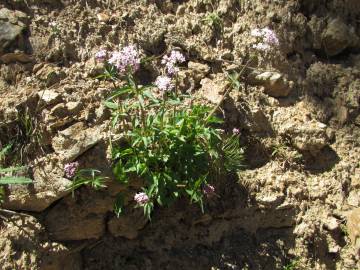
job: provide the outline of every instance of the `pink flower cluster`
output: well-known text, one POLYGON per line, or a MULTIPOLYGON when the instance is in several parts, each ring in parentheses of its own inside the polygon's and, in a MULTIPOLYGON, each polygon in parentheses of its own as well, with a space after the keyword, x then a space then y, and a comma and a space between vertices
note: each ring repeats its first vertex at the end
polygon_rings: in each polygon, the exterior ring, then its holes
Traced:
POLYGON ((105 61, 107 59, 108 51, 104 49, 102 49, 98 51, 95 55, 96 60, 100 61, 101 62, 105 61))
POLYGON ((79 166, 79 163, 77 162, 71 162, 73 163, 69 163, 65 164, 64 168, 65 176, 68 178, 72 178, 74 177, 79 166))
POLYGON ((142 205, 146 204, 149 200, 149 198, 147 194, 143 192, 142 192, 135 194, 134 199, 138 204, 142 205))
POLYGON ((140 66, 140 57, 139 53, 135 47, 135 46, 131 45, 126 47, 125 47, 119 51, 116 51, 112 53, 110 59, 108 60, 109 64, 111 64, 115 66, 121 74, 122 73, 130 72, 132 73, 138 70, 140 66))
POLYGON ((158 88, 160 91, 165 92, 172 90, 174 86, 170 77, 166 76, 158 76, 155 82, 155 84, 158 88))
POLYGON ((251 30, 251 35, 259 39, 258 43, 253 45, 253 48, 258 49, 256 50, 266 51, 271 49, 271 47, 280 45, 279 44, 279 40, 275 32, 267 27, 266 28, 258 29, 259 28, 251 30))
POLYGON ((176 65, 176 64, 185 62, 185 58, 184 55, 177 51, 172 51, 170 54, 170 56, 164 56, 161 63, 165 65, 166 71, 170 76, 176 75, 176 74, 179 70, 179 69, 176 65))
POLYGON ((239 135, 240 134, 240 130, 238 128, 234 128, 232 132, 233 132, 234 135, 239 135))
POLYGON ((209 184, 205 184, 207 185, 204 185, 203 189, 203 193, 208 197, 210 197, 214 195, 215 193, 215 187, 209 184))

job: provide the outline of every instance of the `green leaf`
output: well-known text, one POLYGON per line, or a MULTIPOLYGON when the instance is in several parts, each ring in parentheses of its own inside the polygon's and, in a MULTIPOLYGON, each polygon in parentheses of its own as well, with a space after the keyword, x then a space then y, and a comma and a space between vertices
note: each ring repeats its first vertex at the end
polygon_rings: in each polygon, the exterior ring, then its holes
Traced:
POLYGON ((114 205, 114 212, 118 218, 123 212, 124 202, 125 201, 124 199, 124 195, 120 193, 119 193, 116 198, 114 205))
POLYGON ((14 167, 4 168, 0 168, 0 173, 16 172, 25 170, 28 167, 24 166, 20 166, 22 167, 14 167))
POLYGON ((2 150, 1 148, 0 155, 0 160, 4 158, 10 150, 13 144, 11 143, 9 144, 7 144, 2 150))
POLYGON ((16 177, 10 176, 0 177, 0 185, 13 184, 28 184, 32 183, 32 179, 24 177, 16 177))
POLYGON ((114 99, 118 97, 127 93, 128 93, 132 92, 132 88, 128 86, 126 86, 121 88, 120 88, 114 91, 112 95, 107 99, 109 101, 114 99))
POLYGON ((115 110, 119 109, 119 105, 116 103, 108 101, 104 101, 103 103, 107 108, 115 110))

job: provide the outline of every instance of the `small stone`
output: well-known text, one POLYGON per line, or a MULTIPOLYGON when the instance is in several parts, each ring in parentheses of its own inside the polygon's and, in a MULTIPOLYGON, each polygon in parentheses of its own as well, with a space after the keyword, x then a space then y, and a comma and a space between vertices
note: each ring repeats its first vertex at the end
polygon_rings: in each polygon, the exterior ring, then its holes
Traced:
POLYGON ((52 90, 45 90, 38 92, 38 95, 42 101, 46 103, 47 105, 51 105, 53 104, 61 101, 61 95, 58 93, 52 90))
POLYGON ((58 104, 51 109, 50 114, 51 115, 59 118, 63 118, 69 115, 69 112, 66 107, 64 103, 59 103, 61 104, 58 104))
POLYGON ((209 73, 210 69, 210 67, 208 65, 196 62, 190 61, 189 60, 188 67, 188 68, 198 73, 203 74, 203 76, 207 75, 209 73))
POLYGON ((334 244, 334 245, 329 246, 328 251, 329 253, 336 254, 340 252, 341 248, 339 245, 334 244))
POLYGON ((344 106, 340 106, 337 110, 337 119, 340 125, 344 125, 348 120, 349 114, 348 109, 344 106))
POLYGON ((286 80, 282 74, 276 72, 272 72, 268 71, 270 72, 264 72, 260 74, 254 73, 250 75, 250 83, 263 86, 265 90, 265 93, 273 97, 287 97, 289 94, 293 86, 293 82, 286 80))
POLYGON ((70 102, 66 103, 66 106, 67 110, 73 114, 78 114, 76 113, 80 112, 82 106, 81 102, 70 102))
POLYGON ((104 22, 105 23, 109 21, 110 20, 110 16, 105 13, 99 13, 98 12, 97 17, 100 22, 104 22))
POLYGON ((3 63, 8 64, 13 62, 28 63, 33 61, 32 57, 24 53, 20 52, 15 52, 17 53, 8 53, 1 56, 0 59, 3 63))
POLYGON ((360 255, 360 208, 357 208, 350 212, 350 213, 348 216, 347 225, 349 236, 351 240, 351 241, 355 248, 358 254, 360 255))
POLYGON ((259 193, 256 198, 256 201, 260 204, 267 206, 277 206, 281 204, 284 200, 284 196, 285 197, 283 194, 275 193, 264 195, 260 193, 259 193))
POLYGON ((359 207, 360 205, 360 191, 356 190, 352 190, 349 195, 347 201, 347 202, 350 206, 359 207))
POLYGON ((351 178, 351 187, 356 189, 360 189, 360 168, 356 168, 355 171, 354 175, 351 178))
POLYGON ((335 231, 339 229, 340 227, 338 222, 336 218, 332 217, 330 217, 325 221, 324 222, 324 228, 330 231, 335 231))

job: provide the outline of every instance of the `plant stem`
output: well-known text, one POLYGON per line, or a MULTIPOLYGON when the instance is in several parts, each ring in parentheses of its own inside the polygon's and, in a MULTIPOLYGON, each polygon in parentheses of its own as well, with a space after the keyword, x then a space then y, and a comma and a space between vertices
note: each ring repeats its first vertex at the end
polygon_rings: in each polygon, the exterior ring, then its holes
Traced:
MULTIPOLYGON (((209 114, 206 118, 205 121, 208 121, 210 118, 217 110, 222 104, 225 99, 233 89, 232 85, 230 85, 226 87, 226 90, 220 101, 218 103, 209 114)), ((239 74, 240 77, 251 62, 252 60, 252 58, 248 60, 248 61, 243 67, 239 74)))

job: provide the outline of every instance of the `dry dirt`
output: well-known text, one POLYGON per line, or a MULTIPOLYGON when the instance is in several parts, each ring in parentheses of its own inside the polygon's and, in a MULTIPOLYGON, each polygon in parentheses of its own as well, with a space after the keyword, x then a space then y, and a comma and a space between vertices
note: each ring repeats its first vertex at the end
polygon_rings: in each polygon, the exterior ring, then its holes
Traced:
MULTIPOLYGON (((30 166, 29 175, 35 180, 31 186, 6 186, 6 199, 0 212, 0 268, 4 270, 38 269, 42 270, 179 269, 247 269, 272 270, 317 269, 351 270, 360 269, 360 44, 360 0, 171 0, 1 0, 0 6, 0 147, 12 141, 16 147, 3 166, 19 162, 30 166), (197 207, 181 201, 169 209, 157 208, 150 223, 144 218, 140 209, 134 208, 131 198, 138 189, 136 183, 125 190, 128 199, 125 214, 118 219, 111 211, 117 192, 125 188, 111 181, 105 190, 95 191, 84 186, 71 195, 67 188, 71 181, 64 177, 63 164, 76 159, 82 168, 95 168, 112 178, 108 149, 110 113, 100 102, 110 93, 112 84, 94 78, 102 72, 102 67, 94 60, 94 54, 102 47, 110 48, 131 43, 137 45, 145 56, 160 56, 176 47, 186 55, 186 62, 180 70, 180 87, 210 104, 219 100, 227 83, 224 71, 240 71, 249 60, 249 55, 256 55, 241 79, 241 88, 226 99, 219 113, 225 120, 224 129, 240 128, 246 157, 246 169, 219 182, 216 187, 219 196, 206 202, 204 215, 197 207), (266 56, 251 49, 254 41, 249 32, 256 27, 269 27, 278 33, 281 46, 266 56), (219 15, 220 24, 209 24, 207 18, 212 13, 219 15)), ((157 59, 138 71, 137 78, 142 84, 151 83, 159 73, 157 59)))

